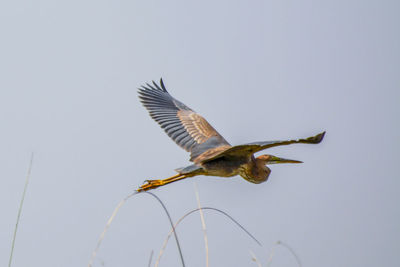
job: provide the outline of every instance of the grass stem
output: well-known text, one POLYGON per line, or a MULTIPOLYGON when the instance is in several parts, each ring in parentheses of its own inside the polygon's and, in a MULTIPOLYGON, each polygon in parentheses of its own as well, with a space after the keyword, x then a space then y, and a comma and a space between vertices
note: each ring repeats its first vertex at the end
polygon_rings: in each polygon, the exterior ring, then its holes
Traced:
POLYGON ((18 211, 16 223, 14 231, 10 254, 8 267, 11 267, 13 256, 16 238, 18 228, 22 210, 23 205, 29 182, 32 166, 33 162, 34 154, 32 151, 30 161, 26 177, 24 188, 18 211))
POLYGON ((202 226, 203 231, 204 235, 205 248, 206 258, 206 267, 209 267, 209 254, 208 239, 206 227, 203 210, 202 210, 200 202, 199 194, 198 190, 197 185, 198 184, 194 183, 196 198, 200 215, 202 226))

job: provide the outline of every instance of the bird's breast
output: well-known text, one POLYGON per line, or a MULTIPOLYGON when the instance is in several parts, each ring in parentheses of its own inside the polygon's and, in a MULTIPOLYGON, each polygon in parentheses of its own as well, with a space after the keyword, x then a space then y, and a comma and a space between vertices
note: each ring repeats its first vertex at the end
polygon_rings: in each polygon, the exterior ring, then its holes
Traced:
POLYGON ((258 168, 254 165, 249 164, 247 165, 243 165, 239 170, 239 175, 249 182, 258 184, 266 181, 268 178, 270 171, 270 169, 266 167, 262 167, 258 168))

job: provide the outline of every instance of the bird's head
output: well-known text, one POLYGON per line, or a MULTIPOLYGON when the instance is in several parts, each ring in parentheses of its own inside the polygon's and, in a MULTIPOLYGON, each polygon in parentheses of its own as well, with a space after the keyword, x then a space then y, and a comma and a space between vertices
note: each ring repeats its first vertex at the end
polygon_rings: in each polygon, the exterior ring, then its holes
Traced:
POLYGON ((268 178, 271 172, 271 171, 266 165, 270 164, 287 163, 303 163, 300 161, 282 158, 267 154, 263 155, 261 155, 256 158, 255 159, 255 168, 245 169, 239 174, 245 179, 253 183, 261 183, 267 181, 268 178))
POLYGON ((264 165, 272 164, 287 163, 302 163, 302 161, 295 160, 282 158, 277 157, 272 155, 266 154, 265 154, 257 157, 256 159, 264 165))

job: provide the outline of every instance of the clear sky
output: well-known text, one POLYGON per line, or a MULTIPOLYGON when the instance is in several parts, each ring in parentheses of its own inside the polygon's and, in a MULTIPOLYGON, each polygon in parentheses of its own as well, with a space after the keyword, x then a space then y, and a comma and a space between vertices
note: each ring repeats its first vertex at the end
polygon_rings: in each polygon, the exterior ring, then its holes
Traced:
MULTIPOLYGON (((223 209, 239 221, 263 243, 260 248, 225 217, 210 211, 205 213, 210 249, 210 266, 257 266, 251 261, 250 248, 265 267, 275 242, 280 240, 293 247, 305 267, 364 266, 397 266, 400 247, 399 169, 400 63, 399 1, 118 1, 20 1, 0 2, 0 212, 0 261, 7 264, 16 216, 31 152, 35 152, 34 164, 16 243, 13 266, 86 266, 107 219, 118 202, 149 178, 164 178, 174 174, 174 169, 188 164, 189 155, 173 143, 150 117, 138 101, 137 86, 162 77, 170 93, 203 116, 233 145, 256 141, 306 137, 327 130, 326 139, 319 145, 297 145, 273 148, 268 152, 278 156, 302 160, 304 164, 272 166, 271 179, 260 185, 250 184, 238 176, 230 179, 202 177, 185 180, 154 191, 166 204, 174 220, 197 206, 193 182, 197 183, 202 205, 223 209)), ((147 266, 151 249, 157 254, 169 229, 168 220, 157 202, 148 195, 138 195, 122 208, 103 242, 95 266, 127 266, 147 266)), ((187 266, 205 266, 205 252, 200 218, 197 214, 185 220, 177 230, 187 266)), ((298 266, 290 251, 277 246, 271 266, 298 266)), ((180 262, 175 244, 171 241, 159 266, 179 266, 180 262)))

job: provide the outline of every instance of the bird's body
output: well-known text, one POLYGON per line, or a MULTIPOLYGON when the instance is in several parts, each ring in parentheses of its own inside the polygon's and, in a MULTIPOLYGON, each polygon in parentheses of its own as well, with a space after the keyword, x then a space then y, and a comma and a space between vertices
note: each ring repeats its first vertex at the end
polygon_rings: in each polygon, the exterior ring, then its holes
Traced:
POLYGON ((325 132, 319 134, 315 136, 304 139, 281 141, 271 141, 257 142, 236 146, 231 146, 204 118, 182 103, 171 96, 167 91, 161 79, 160 86, 153 81, 153 85, 148 84, 139 89, 139 98, 149 112, 151 116, 179 146, 192 154, 190 159, 194 164, 183 168, 177 169, 178 174, 163 180, 147 180, 147 183, 141 186, 138 191, 146 191, 173 182, 189 177, 200 175, 224 177, 230 177, 239 175, 248 181, 254 183, 261 183, 267 180, 271 171, 266 165, 277 163, 302 163, 299 161, 280 158, 270 155, 262 155, 254 158, 254 153, 271 147, 296 143, 301 143, 316 144, 322 141, 325 132))
POLYGON ((180 174, 185 174, 187 177, 192 176, 203 175, 207 176, 230 177, 240 175, 245 179, 251 182, 256 183, 260 183, 267 180, 265 179, 269 178, 263 174, 270 172, 269 168, 259 163, 257 167, 257 159, 253 157, 238 157, 233 159, 225 158, 219 158, 205 162, 201 163, 197 165, 194 164, 187 167, 175 170, 180 174))

